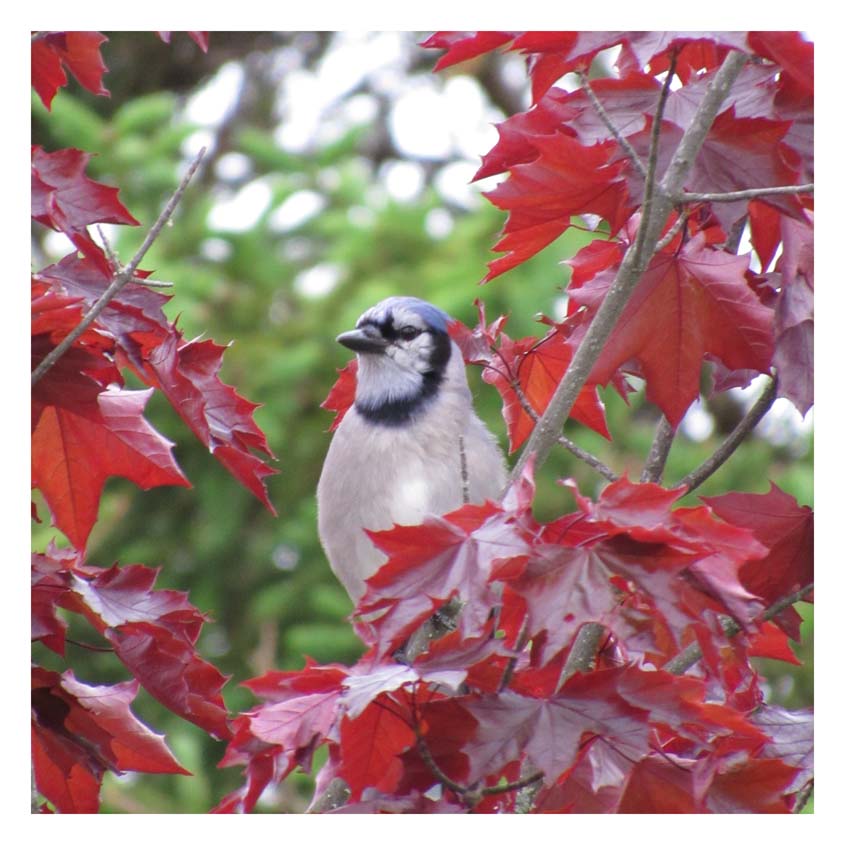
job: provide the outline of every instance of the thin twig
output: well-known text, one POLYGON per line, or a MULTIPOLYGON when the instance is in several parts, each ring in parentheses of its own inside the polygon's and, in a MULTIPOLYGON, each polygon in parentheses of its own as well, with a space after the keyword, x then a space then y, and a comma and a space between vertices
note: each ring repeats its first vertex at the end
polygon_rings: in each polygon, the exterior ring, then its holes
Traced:
POLYGON ((673 207, 670 197, 682 187, 717 114, 747 58, 744 54, 734 51, 727 56, 715 75, 677 148, 654 196, 651 219, 648 226, 640 226, 636 234, 635 247, 627 250, 614 280, 590 324, 564 376, 532 433, 510 475, 509 485, 520 478, 528 461, 533 457, 537 468, 544 462, 556 442, 574 403, 641 277, 673 207))
POLYGON ((467 458, 463 435, 459 435, 459 450, 461 470, 462 496, 463 505, 469 503, 470 498, 469 493, 469 480, 467 458))
POLYGON ((657 242, 654 248, 654 253, 660 252, 668 245, 687 223, 688 217, 688 209, 683 209, 675 222, 662 238, 657 242))
POLYGON ((809 799, 812 795, 814 786, 814 779, 812 779, 798 794, 793 811, 795 813, 800 813, 805 807, 809 799))
POLYGON ((631 161, 642 179, 646 179, 647 172, 644 164, 636 151, 626 137, 622 135, 601 103, 585 74, 581 74, 581 80, 582 86, 600 118, 631 161))
POLYGON ((662 478, 665 466, 675 435, 675 430, 663 414, 657 426, 651 449, 645 463, 640 479, 642 483, 650 482, 659 483, 662 478))
POLYGON ((80 322, 40 363, 32 373, 31 382, 33 387, 38 381, 73 344, 96 319, 109 303, 128 282, 135 280, 135 272, 149 249, 171 217, 189 183, 199 166, 205 152, 204 146, 193 161, 182 180, 128 265, 114 275, 108 287, 80 322))
MULTIPOLYGON (((696 642, 687 647, 664 665, 662 670, 675 674, 683 674, 702 658, 702 652, 700 647, 696 642)), ((756 622, 767 621, 771 620, 784 610, 801 600, 813 590, 814 584, 809 584, 796 592, 775 602, 757 618, 756 622)), ((722 621, 722 627, 728 638, 734 638, 742 629, 739 624, 729 617, 724 617, 722 621)))
MULTIPOLYGON (((618 480, 619 476, 596 456, 577 445, 565 435, 558 436, 558 442, 572 454, 593 468, 607 480, 612 481, 618 480)), ((535 424, 541 417, 536 412, 525 395, 517 379, 511 379, 510 383, 522 407, 535 424)))
POLYGON ((110 242, 106 236, 101 226, 97 224, 96 229, 102 242, 105 253, 107 258, 110 263, 116 266, 120 269, 122 268, 116 255, 111 246, 110 242))
POLYGON ((96 652, 108 652, 113 653, 115 648, 104 646, 99 646, 75 640, 66 636, 65 641, 77 647, 96 652))
POLYGON ((414 728, 417 741, 416 747, 423 761, 430 771, 440 783, 462 797, 470 806, 474 805, 486 796, 500 794, 525 788, 541 780, 544 776, 544 772, 538 771, 518 780, 501 783, 496 785, 479 788, 464 785, 454 780, 440 768, 429 749, 417 724, 414 728))
POLYGON ((749 411, 711 456, 700 465, 675 484, 674 488, 685 486, 686 492, 690 492, 698 487, 725 463, 743 441, 752 431, 769 410, 777 397, 777 378, 772 378, 749 411))
POLYGON ((701 193, 685 192, 679 193, 672 198, 677 204, 695 202, 732 202, 752 199, 765 196, 801 194, 814 192, 814 183, 808 183, 800 185, 792 185, 755 188, 726 192, 701 193))
POLYGON ((417 724, 414 728, 417 742, 416 747, 422 759, 425 764, 440 783, 444 785, 454 792, 463 796, 467 795, 472 789, 450 778, 439 766, 430 751, 417 724))
MULTIPOLYGON (((654 115, 649 146, 647 169, 645 179, 640 226, 645 232, 649 231, 656 183, 656 175, 662 122, 672 79, 676 70, 677 52, 676 47, 671 54, 670 65, 662 86, 654 115)), ((649 259, 642 260, 642 252, 644 245, 644 238, 637 237, 634 246, 636 253, 636 264, 648 265, 649 259)))
POLYGON ((519 790, 527 787, 543 779, 544 775, 543 771, 538 771, 521 779, 483 788, 481 792, 483 796, 493 795, 515 790, 519 790))

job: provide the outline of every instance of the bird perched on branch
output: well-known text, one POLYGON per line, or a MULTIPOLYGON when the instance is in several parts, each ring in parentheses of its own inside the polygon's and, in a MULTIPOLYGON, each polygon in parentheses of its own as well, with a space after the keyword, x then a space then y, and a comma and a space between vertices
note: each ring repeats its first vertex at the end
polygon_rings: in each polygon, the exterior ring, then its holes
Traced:
POLYGON ((474 412, 461 352, 446 330, 451 318, 434 305, 414 297, 389 297, 369 309, 358 320, 355 329, 337 336, 337 341, 357 353, 358 364, 355 400, 334 434, 317 488, 319 536, 331 566, 355 603, 365 594, 365 579, 371 576, 387 558, 373 544, 363 529, 384 530, 396 524, 419 524, 427 515, 448 513, 467 502, 481 503, 502 493, 506 477, 504 458, 496 441, 474 412))

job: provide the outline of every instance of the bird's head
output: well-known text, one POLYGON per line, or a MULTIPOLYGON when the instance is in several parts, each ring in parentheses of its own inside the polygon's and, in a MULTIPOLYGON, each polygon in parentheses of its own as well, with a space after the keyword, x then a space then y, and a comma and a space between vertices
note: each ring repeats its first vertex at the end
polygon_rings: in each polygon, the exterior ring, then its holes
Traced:
POLYGON ((358 366, 355 408, 371 422, 388 425, 398 425, 406 423, 435 397, 445 376, 452 353, 452 344, 446 327, 452 319, 436 306, 415 297, 390 297, 369 308, 358 320, 355 329, 339 335, 337 341, 357 353, 358 366))

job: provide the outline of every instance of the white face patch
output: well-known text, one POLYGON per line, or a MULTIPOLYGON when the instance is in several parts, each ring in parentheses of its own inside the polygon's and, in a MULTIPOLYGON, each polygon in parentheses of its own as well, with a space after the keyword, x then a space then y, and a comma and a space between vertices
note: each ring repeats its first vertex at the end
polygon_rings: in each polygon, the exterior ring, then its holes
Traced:
POLYGON ((375 412, 384 409, 382 416, 394 422, 398 419, 406 419, 415 400, 421 402, 435 393, 450 355, 450 341, 445 331, 448 318, 443 312, 426 302, 410 297, 391 297, 377 304, 364 313, 357 322, 357 327, 368 331, 377 330, 386 342, 385 346, 375 351, 359 353, 356 398, 357 408, 375 412))

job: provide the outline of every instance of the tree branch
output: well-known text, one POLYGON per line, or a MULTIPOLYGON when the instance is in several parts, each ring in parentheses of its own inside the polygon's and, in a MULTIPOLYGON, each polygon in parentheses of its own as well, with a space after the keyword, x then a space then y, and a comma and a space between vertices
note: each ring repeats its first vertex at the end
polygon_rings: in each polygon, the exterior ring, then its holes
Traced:
MULTIPOLYGON (((562 434, 557 441, 577 458, 582 460, 611 482, 617 480, 619 476, 596 456, 578 446, 571 440, 562 434)), ((517 379, 511 378, 510 383, 522 407, 535 424, 540 418, 526 397, 517 379)))
POLYGON ((687 209, 683 209, 677 219, 671 227, 656 244, 654 248, 654 253, 658 253, 666 247, 683 228, 686 224, 688 219, 688 213, 687 209))
POLYGON ((705 193, 682 192, 672 197, 677 204, 695 202, 730 202, 739 201, 774 195, 788 195, 814 192, 814 183, 798 185, 776 186, 769 187, 755 188, 727 192, 705 193))
POLYGON ((31 380, 32 387, 49 370, 96 319, 109 303, 127 283, 134 280, 135 272, 149 249, 171 217, 189 183, 199 166, 206 149, 202 148, 191 164, 182 180, 128 265, 114 275, 108 287, 75 328, 43 359, 32 373, 31 380))
POLYGON ((642 483, 649 482, 659 483, 662 478, 665 466, 675 435, 675 431, 664 415, 663 415, 658 423, 651 449, 645 463, 640 479, 642 483))
POLYGON ((574 456, 586 463, 594 469, 606 479, 612 482, 619 479, 619 475, 613 471, 610 467, 605 464, 596 456, 577 445, 571 440, 564 436, 560 436, 557 441, 574 456))
POLYGON ((577 672, 585 673, 592 669, 606 632, 603 626, 596 622, 590 622, 583 625, 578 632, 557 684, 557 692, 561 689, 567 680, 577 672))
POLYGON ((583 88, 600 118, 617 142, 622 148, 643 180, 647 178, 647 172, 641 159, 636 151, 615 125, 598 98, 585 74, 581 74, 580 77, 583 88))
POLYGON ((777 378, 772 378, 754 404, 745 416, 710 457, 699 466, 675 484, 674 488, 686 486, 686 492, 690 492, 699 486, 720 468, 727 460, 767 413, 777 397, 777 378))
MULTIPOLYGON (((675 674, 683 674, 702 658, 701 648, 696 642, 687 647, 664 665, 662 670, 675 674)), ((755 621, 770 621, 785 609, 800 601, 814 589, 814 584, 809 584, 796 592, 778 600, 760 615, 755 621)), ((725 617, 722 620, 722 626, 728 638, 734 638, 741 630, 740 626, 733 618, 725 617)))
POLYGON ((654 252, 655 245, 673 207, 671 197, 681 189, 719 109, 748 57, 734 50, 725 59, 703 97, 690 125, 675 152, 649 206, 650 212, 647 225, 640 225, 633 248, 627 250, 614 280, 544 413, 536 425, 511 474, 509 483, 520 477, 528 460, 534 454, 537 467, 543 463, 556 442, 574 403, 633 292, 637 283, 654 252))

